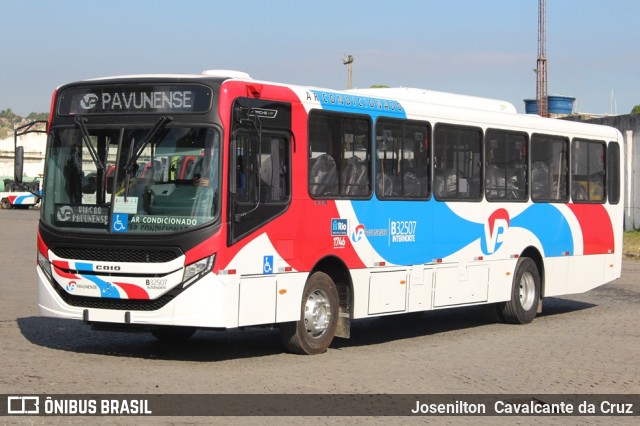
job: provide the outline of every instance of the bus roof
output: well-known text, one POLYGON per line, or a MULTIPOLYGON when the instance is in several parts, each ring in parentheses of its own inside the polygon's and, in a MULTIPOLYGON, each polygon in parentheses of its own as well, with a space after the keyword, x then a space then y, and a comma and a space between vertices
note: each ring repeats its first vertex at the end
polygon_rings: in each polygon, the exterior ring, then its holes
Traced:
POLYGON ((357 96, 366 96, 397 101, 402 103, 410 115, 415 115, 417 105, 421 105, 419 115, 426 113, 437 118, 442 114, 449 118, 455 116, 464 121, 470 119, 479 123, 486 121, 495 124, 501 123, 505 125, 524 128, 537 128, 541 131, 548 130, 561 132, 584 133, 593 133, 602 137, 615 138, 619 132, 612 128, 605 126, 554 119, 548 119, 532 114, 519 114, 513 104, 504 100, 472 96, 408 87, 351 89, 347 90, 331 89, 253 79, 248 73, 236 70, 215 69, 204 71, 200 74, 144 74, 113 76, 83 80, 85 82, 111 81, 121 79, 160 79, 164 78, 183 79, 204 79, 208 78, 227 79, 287 87, 297 91, 320 90, 357 96), (496 113, 500 114, 497 116, 491 115, 496 113), (483 113, 490 114, 486 117, 483 113))
POLYGON ((502 100, 471 96, 414 88, 374 88, 347 90, 348 93, 380 97, 391 98, 401 101, 413 101, 448 106, 460 107, 479 110, 517 113, 516 108, 510 102, 502 100))

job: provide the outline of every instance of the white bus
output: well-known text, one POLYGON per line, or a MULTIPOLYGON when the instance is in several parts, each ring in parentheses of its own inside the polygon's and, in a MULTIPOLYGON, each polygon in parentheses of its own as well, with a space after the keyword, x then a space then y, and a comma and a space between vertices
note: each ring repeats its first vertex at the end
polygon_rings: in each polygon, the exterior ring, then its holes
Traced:
POLYGON ((48 132, 42 211, 38 234, 38 268, 39 304, 42 315, 82 320, 94 327, 149 331, 162 340, 188 338, 198 329, 219 329, 278 324, 286 348, 297 353, 324 353, 335 337, 349 337, 352 319, 482 304, 493 304, 501 318, 510 323, 532 322, 545 297, 583 292, 618 278, 621 273, 623 138, 614 128, 518 114, 508 102, 412 89, 377 89, 338 91, 259 81, 239 72, 206 72, 201 75, 134 76, 83 81, 62 86, 54 94, 48 132))

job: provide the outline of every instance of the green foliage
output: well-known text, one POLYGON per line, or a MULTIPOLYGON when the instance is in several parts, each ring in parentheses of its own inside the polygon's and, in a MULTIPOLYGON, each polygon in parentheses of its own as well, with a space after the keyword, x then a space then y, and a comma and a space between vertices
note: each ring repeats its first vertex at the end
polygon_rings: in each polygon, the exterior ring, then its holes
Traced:
POLYGON ((380 84, 373 84, 375 85, 371 85, 370 88, 389 88, 389 86, 380 84))
POLYGON ((48 118, 48 113, 40 113, 32 112, 25 118, 29 121, 43 120, 47 120, 48 118))
POLYGON ((0 139, 5 139, 13 134, 13 129, 21 124, 25 124, 28 122, 40 120, 48 120, 48 113, 41 113, 31 112, 26 118, 16 114, 9 108, 0 111, 0 139))
POLYGON ((640 255, 640 231, 635 230, 623 233, 623 252, 626 257, 632 257, 640 260, 640 257, 637 255, 640 255))
POLYGON ((9 108, 1 111, 0 112, 0 118, 3 118, 11 122, 13 122, 16 118, 17 117, 15 113, 9 108))
POLYGON ((635 106, 634 107, 630 114, 633 115, 640 115, 640 104, 635 106))

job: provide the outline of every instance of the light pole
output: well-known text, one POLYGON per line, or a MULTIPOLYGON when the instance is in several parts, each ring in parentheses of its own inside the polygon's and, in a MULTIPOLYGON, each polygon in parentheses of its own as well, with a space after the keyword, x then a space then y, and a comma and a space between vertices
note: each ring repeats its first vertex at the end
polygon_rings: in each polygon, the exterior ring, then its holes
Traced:
POLYGON ((348 69, 348 82, 347 87, 348 89, 352 89, 352 64, 354 61, 354 57, 351 55, 347 55, 345 54, 342 59, 344 65, 347 65, 348 69))

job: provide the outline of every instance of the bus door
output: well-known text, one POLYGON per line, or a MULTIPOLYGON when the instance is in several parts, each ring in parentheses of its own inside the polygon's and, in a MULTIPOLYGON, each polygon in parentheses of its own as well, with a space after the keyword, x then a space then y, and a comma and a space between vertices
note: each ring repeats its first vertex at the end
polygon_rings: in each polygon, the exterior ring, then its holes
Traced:
POLYGON ((276 322, 278 279, 277 272, 293 258, 296 229, 291 221, 278 224, 273 221, 289 208, 291 196, 291 104, 247 98, 239 98, 234 103, 233 108, 229 163, 228 218, 229 228, 228 241, 230 245, 254 234, 258 236, 250 249, 241 251, 243 258, 238 260, 243 266, 240 275, 239 325, 270 323, 276 322), (266 239, 260 230, 267 225, 270 235, 266 239))

